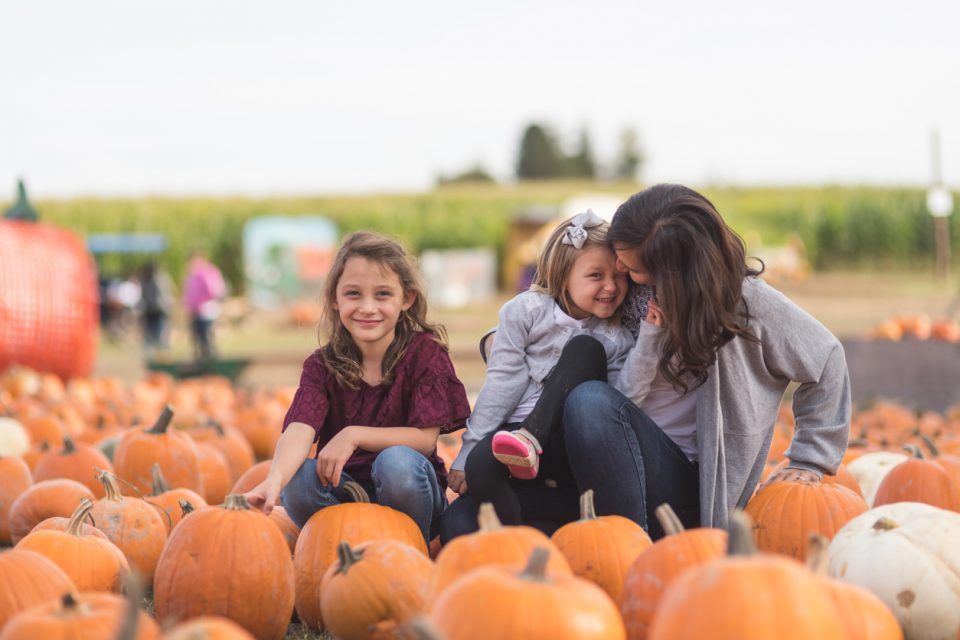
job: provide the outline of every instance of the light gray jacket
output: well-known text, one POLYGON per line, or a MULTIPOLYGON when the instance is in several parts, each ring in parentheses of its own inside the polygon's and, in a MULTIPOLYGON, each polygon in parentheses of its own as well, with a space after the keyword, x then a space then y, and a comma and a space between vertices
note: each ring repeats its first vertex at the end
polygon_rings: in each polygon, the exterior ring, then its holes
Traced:
POLYGON ((528 291, 514 297, 503 306, 499 315, 499 324, 493 340, 485 380, 468 421, 461 449, 450 469, 462 471, 469 453, 478 441, 501 426, 513 413, 516 407, 539 390, 544 380, 558 361, 563 348, 574 335, 588 334, 600 341, 607 353, 608 381, 615 385, 628 353, 634 345, 634 339, 628 330, 619 324, 592 317, 581 330, 557 325, 554 314, 555 300, 547 294, 528 291))
MULTIPOLYGON (((792 397, 797 429, 787 453, 791 466, 834 474, 846 449, 851 413, 851 392, 845 356, 840 342, 823 325, 759 278, 749 277, 744 280, 743 295, 749 314, 749 329, 759 340, 759 344, 739 337, 721 347, 699 393, 696 416, 699 463, 701 515, 702 526, 725 527, 732 508, 745 506, 762 474, 783 395, 791 381, 800 383, 792 397)), ((624 367, 621 390, 640 407, 651 385, 651 354, 659 354, 665 330, 643 322, 635 347, 624 367)))

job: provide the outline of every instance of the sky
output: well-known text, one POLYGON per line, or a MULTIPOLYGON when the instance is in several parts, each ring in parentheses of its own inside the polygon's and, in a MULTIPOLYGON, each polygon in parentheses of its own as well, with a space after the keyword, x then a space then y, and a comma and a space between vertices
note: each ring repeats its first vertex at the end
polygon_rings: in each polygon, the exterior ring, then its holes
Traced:
POLYGON ((939 130, 944 182, 960 188, 960 3, 951 1, 865 2, 843 0, 684 2, 518 0, 393 2, 165 0, 3 0, 0 9, 0 196, 23 176, 34 198, 148 195, 268 195, 415 191, 431 189, 438 174, 452 174, 480 163, 501 181, 512 181, 520 135, 528 122, 546 123, 570 146, 585 127, 601 162, 613 158, 623 128, 637 130, 646 159, 641 179, 703 185, 885 184, 925 186, 932 180, 931 133, 939 130))

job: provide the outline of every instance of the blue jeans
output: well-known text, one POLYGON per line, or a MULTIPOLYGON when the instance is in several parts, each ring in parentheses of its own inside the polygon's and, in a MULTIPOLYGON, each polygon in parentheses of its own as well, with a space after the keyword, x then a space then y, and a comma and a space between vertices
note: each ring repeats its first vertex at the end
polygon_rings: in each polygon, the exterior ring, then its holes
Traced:
MULTIPOLYGON (((432 464, 424 455, 407 446, 392 446, 381 451, 372 465, 372 484, 362 483, 374 502, 400 511, 411 517, 420 529, 427 544, 431 539, 431 529, 447 505, 445 494, 441 489, 432 464)), ((306 459, 282 492, 283 507, 296 525, 302 528, 313 514, 325 507, 351 501, 349 495, 343 488, 343 482, 353 479, 345 473, 341 474, 341 484, 337 487, 323 487, 316 472, 316 459, 306 459)))
POLYGON ((578 385, 569 395, 565 405, 563 422, 567 457, 579 490, 593 489, 596 509, 599 515, 615 514, 627 517, 644 527, 654 540, 663 536, 663 530, 653 514, 657 506, 668 502, 687 528, 699 526, 699 464, 690 461, 682 451, 645 413, 619 392, 603 382, 593 381, 578 385))

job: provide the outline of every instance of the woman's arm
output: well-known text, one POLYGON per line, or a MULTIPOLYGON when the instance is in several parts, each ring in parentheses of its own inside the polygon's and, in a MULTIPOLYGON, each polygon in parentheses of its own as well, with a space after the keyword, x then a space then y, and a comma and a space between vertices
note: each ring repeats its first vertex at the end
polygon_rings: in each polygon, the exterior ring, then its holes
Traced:
POLYGON ((269 514, 272 510, 280 493, 306 459, 317 432, 311 426, 297 421, 288 425, 278 440, 267 478, 262 482, 244 495, 251 505, 269 514))
POLYGON ((651 322, 644 321, 641 326, 636 343, 629 353, 618 375, 612 381, 613 386, 641 408, 650 389, 657 372, 663 339, 665 335, 666 329, 651 322))

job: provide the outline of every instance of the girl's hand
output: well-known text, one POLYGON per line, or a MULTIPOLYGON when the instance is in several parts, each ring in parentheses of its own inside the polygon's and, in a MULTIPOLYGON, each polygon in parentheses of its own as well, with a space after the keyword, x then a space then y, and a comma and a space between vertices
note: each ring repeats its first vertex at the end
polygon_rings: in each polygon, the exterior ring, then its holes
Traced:
POLYGON ((768 479, 759 486, 758 491, 773 483, 780 481, 797 481, 817 484, 821 481, 819 477, 815 472, 804 469, 786 467, 770 475, 768 479))
POLYGON ((276 503, 281 491, 280 478, 269 475, 266 479, 255 487, 243 495, 251 506, 260 510, 267 515, 271 513, 276 503))
POLYGON ((346 427, 334 436, 323 448, 320 452, 317 459, 316 471, 323 487, 337 487, 340 483, 341 474, 345 465, 358 447, 351 427, 346 427))
POLYGON ((655 326, 660 327, 665 326, 663 313, 659 303, 654 300, 650 300, 648 303, 648 309, 646 321, 655 326))
POLYGON ((461 495, 467 492, 467 484, 465 479, 465 475, 464 471, 452 470, 448 473, 447 481, 448 487, 457 493, 461 495))

